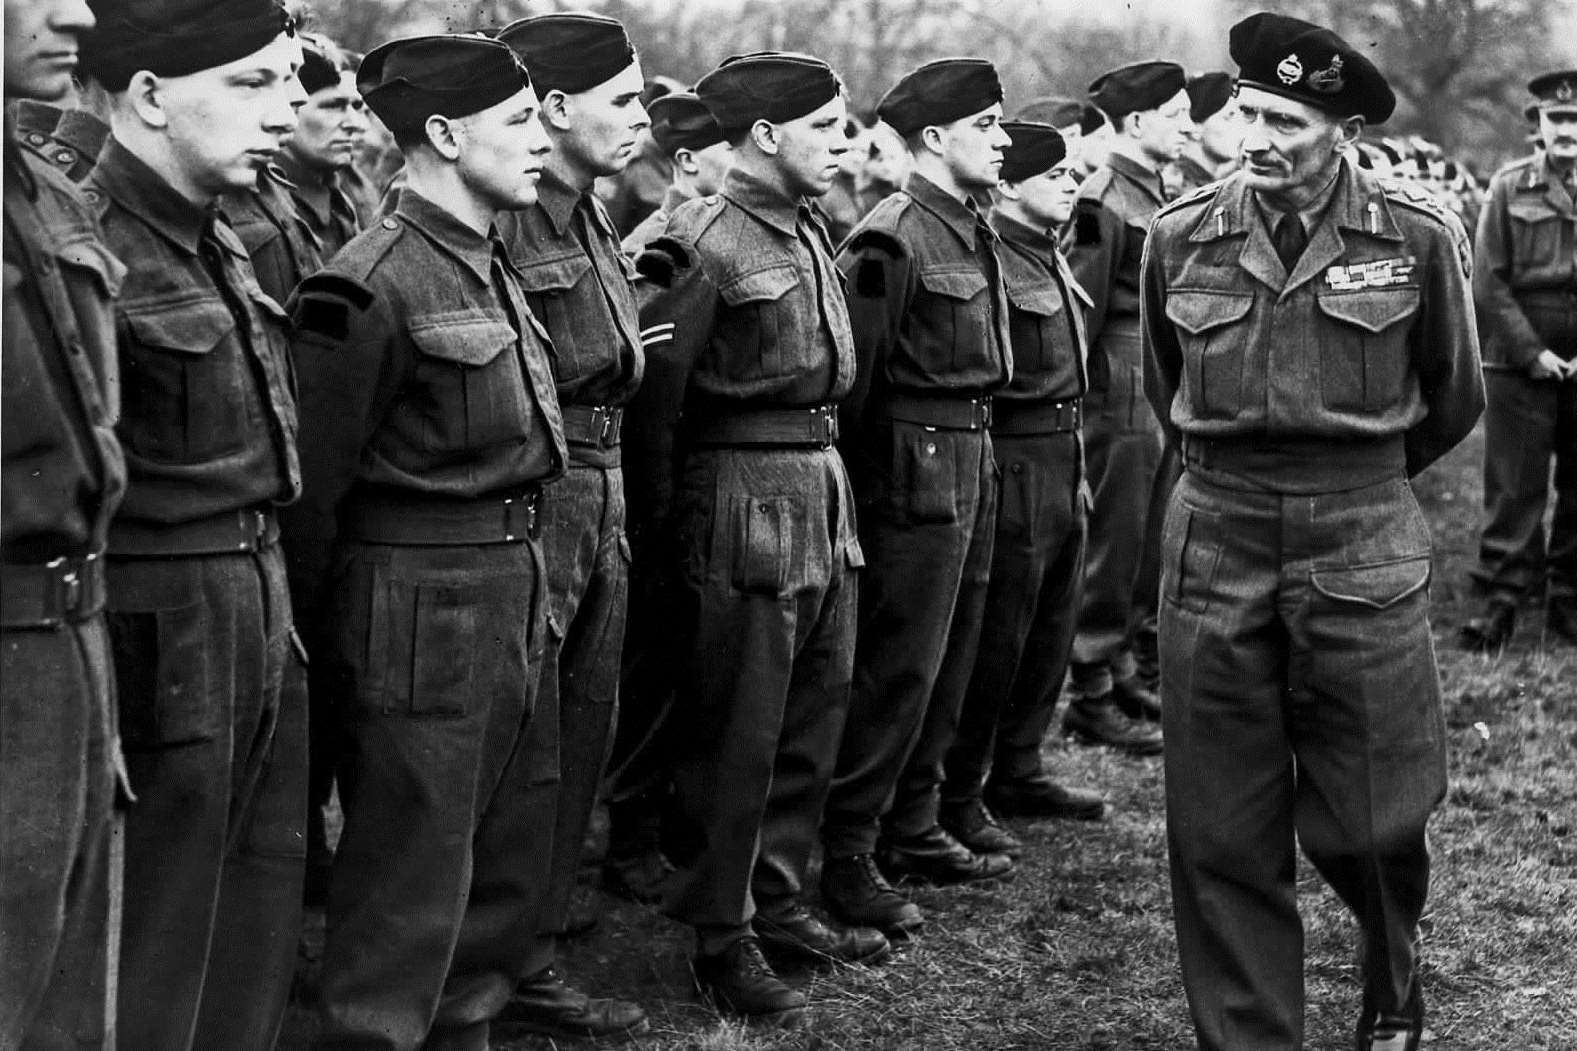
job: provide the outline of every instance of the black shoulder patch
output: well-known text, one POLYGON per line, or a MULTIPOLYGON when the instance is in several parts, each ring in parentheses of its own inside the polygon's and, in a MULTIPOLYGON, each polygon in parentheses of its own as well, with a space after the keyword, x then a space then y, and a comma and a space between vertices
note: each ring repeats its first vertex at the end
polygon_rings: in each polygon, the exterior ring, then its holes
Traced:
POLYGON ((893 235, 883 230, 875 229, 867 229, 858 231, 852 235, 843 247, 845 251, 857 252, 869 248, 882 252, 894 258, 901 258, 906 253, 903 244, 893 235))
POLYGON ((349 307, 343 300, 322 298, 310 294, 297 296, 294 301, 291 319, 293 330, 299 332, 311 332, 333 340, 343 340, 348 334, 349 307))
POLYGON ((303 281, 300 290, 302 294, 320 294, 342 299, 357 310, 365 310, 374 302, 374 294, 368 287, 352 278, 331 272, 314 274, 303 281))
POLYGON ((1093 207, 1083 206, 1081 201, 1081 206, 1076 209, 1074 217, 1074 244, 1079 245, 1091 245, 1100 244, 1102 240, 1099 218, 1093 207))
POLYGON ((855 275, 854 290, 857 295, 867 298, 882 298, 886 296, 887 288, 885 266, 881 260, 867 257, 861 261, 855 275))
POLYGON ((671 287, 675 274, 688 269, 693 265, 690 249, 681 242, 671 237, 663 236, 650 243, 636 259, 636 270, 646 279, 663 288, 671 287))

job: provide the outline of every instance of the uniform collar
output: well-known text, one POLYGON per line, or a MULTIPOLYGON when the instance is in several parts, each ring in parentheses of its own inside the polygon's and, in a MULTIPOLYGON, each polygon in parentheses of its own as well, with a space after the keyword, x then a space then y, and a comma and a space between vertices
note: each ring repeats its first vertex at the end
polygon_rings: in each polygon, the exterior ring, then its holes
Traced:
POLYGON ((18 132, 10 110, 4 113, 4 167, 7 180, 15 180, 29 201, 36 199, 37 185, 31 172, 27 170, 17 136, 18 132))
POLYGON ((333 170, 326 171, 309 168, 301 163, 289 149, 282 149, 276 154, 273 162, 289 181, 299 187, 322 186, 332 188, 337 185, 337 172, 333 170))
POLYGON ((94 179, 114 201, 190 255, 196 255, 213 210, 201 208, 181 195, 169 182, 112 136, 94 173, 94 179))
POLYGON ((1036 254, 1050 258, 1059 244, 1048 231, 1038 229, 1026 223, 997 211, 992 211, 989 220, 992 227, 1004 243, 1021 246, 1036 254))
POLYGON ((486 235, 479 233, 451 213, 407 186, 402 190, 395 214, 426 235, 436 246, 468 267, 484 284, 491 282, 491 269, 496 252, 501 250, 496 227, 491 227, 486 235))
POLYGON ((1537 181, 1530 181, 1530 187, 1542 186, 1545 190, 1545 195, 1550 204, 1563 214, 1571 211, 1575 202, 1572 194, 1568 192, 1567 184, 1547 153, 1540 154, 1540 163, 1532 167, 1537 181))
POLYGON ((976 233, 981 217, 972 199, 966 203, 949 194, 924 176, 911 173, 904 190, 915 202, 939 218, 972 252, 976 246, 976 233))
POLYGON ((789 236, 796 235, 796 225, 804 211, 808 211, 802 199, 790 199, 779 190, 753 175, 738 169, 733 169, 726 175, 721 194, 760 221, 789 236))
POLYGON ((687 192, 671 184, 666 191, 659 209, 668 215, 672 215, 675 210, 683 204, 697 196, 687 192))
POLYGON ((1138 186, 1158 204, 1166 203, 1163 188, 1162 178, 1159 172, 1150 170, 1135 160, 1120 153, 1112 152, 1107 159, 1107 164, 1115 174, 1119 175, 1138 186))
POLYGON ((54 137, 63 144, 77 151, 80 156, 91 161, 99 155, 110 135, 110 127, 95 114, 85 110, 68 110, 62 113, 54 131, 54 137))

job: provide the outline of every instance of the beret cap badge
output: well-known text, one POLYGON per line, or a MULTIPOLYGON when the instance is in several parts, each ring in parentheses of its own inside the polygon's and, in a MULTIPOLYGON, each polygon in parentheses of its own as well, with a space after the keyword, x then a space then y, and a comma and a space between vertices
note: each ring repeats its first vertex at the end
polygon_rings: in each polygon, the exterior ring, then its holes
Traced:
POLYGON ((1555 93, 1556 99, 1561 102, 1571 102, 1574 96, 1574 91, 1571 81, 1562 81, 1558 86, 1555 93))
POLYGON ((1344 85, 1342 74, 1343 59, 1339 54, 1333 56, 1328 67, 1309 74, 1308 79, 1309 86, 1316 91, 1327 94, 1333 94, 1341 91, 1344 85))
POLYGON ((1303 65, 1296 54, 1290 54, 1276 66, 1276 75, 1283 83, 1289 86, 1296 84, 1303 76, 1303 65))

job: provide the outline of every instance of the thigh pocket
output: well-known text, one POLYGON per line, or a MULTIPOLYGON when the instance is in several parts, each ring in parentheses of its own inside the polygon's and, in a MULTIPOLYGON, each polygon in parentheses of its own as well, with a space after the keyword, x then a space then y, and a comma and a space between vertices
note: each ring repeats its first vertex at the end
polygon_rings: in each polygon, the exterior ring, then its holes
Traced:
POLYGON ((933 430, 894 430, 893 495, 894 509, 901 518, 917 523, 946 523, 958 521, 957 472, 951 443, 933 430))
POLYGON ((1208 609, 1220 555, 1216 516, 1195 509, 1176 499, 1169 509, 1163 533, 1163 575, 1161 583, 1162 593, 1166 601, 1194 613, 1204 613, 1208 609))
POLYGON ((472 692, 478 633, 481 628, 479 614, 489 586, 476 583, 420 583, 415 586, 408 710, 411 715, 460 717, 466 714, 468 699, 472 692))
POLYGON ((732 525, 730 571, 732 586, 739 591, 779 595, 787 590, 791 566, 796 498, 784 496, 732 500, 732 525))
POLYGON ((1326 598, 1339 602, 1379 610, 1389 609, 1424 591, 1431 577, 1431 557, 1424 555, 1359 566, 1314 569, 1311 573, 1311 581, 1315 589, 1326 598))
POLYGON ((145 612, 111 612, 108 618, 114 653, 122 740, 131 749, 163 747, 211 739, 220 732, 226 715, 210 694, 210 650, 205 606, 200 601, 175 608, 145 612))

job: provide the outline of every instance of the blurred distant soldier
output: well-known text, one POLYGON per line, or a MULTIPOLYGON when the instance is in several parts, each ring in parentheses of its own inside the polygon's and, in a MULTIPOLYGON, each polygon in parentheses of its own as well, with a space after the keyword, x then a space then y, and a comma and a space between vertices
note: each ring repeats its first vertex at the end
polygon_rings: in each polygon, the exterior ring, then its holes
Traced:
POLYGON ((655 284, 641 311, 650 336, 650 375, 633 408, 640 449, 630 475, 643 530, 662 534, 677 577, 674 600, 683 732, 673 735, 678 870, 668 885, 663 911, 696 929, 694 976, 700 991, 724 1012, 789 1025, 802 1019, 807 999, 779 978, 766 957, 796 965, 877 962, 891 951, 881 932, 826 923, 806 908, 804 884, 848 706, 861 556, 849 480, 836 447, 838 405, 857 380, 849 318, 827 233, 809 202, 830 189, 846 144, 841 83, 827 64, 806 55, 764 52, 729 59, 697 83, 696 91, 733 145, 735 162, 719 194, 683 203, 640 262, 655 284))
POLYGON ((1011 121, 1002 126, 1013 139, 1004 154, 992 217, 1007 293, 1014 365, 1013 381, 994 398, 991 436, 1002 487, 980 645, 953 744, 946 758, 940 823, 975 853, 1018 853, 1021 844, 995 822, 994 815, 1097 819, 1105 808, 1098 794, 1058 784, 1044 769, 1040 750, 1065 677, 1082 584, 1087 495, 1083 488, 1083 454, 1079 420, 1086 385, 1084 323, 1087 301, 1056 245, 1056 231, 1070 218, 1078 186, 1060 134, 1048 124, 1011 121))
POLYGON ((621 248, 632 258, 662 233, 674 211, 688 200, 717 193, 732 162, 731 148, 709 111, 692 91, 679 91, 663 96, 653 102, 650 110, 651 134, 658 147, 673 159, 673 180, 659 208, 634 228, 622 243, 621 248))
POLYGON ((344 69, 340 51, 331 41, 307 33, 303 37, 304 62, 300 77, 309 99, 298 110, 298 126, 275 161, 290 184, 291 195, 297 211, 320 244, 323 259, 330 260, 373 216, 363 216, 343 184, 348 176, 354 181, 354 162, 363 147, 369 128, 365 105, 355 87, 353 74, 344 69))
POLYGON ((1097 107, 1092 105, 1093 116, 1100 118, 1092 126, 1088 121, 1083 125, 1084 129, 1078 145, 1077 158, 1085 178, 1091 176, 1106 163, 1117 134, 1113 121, 1097 107))
POLYGON ((117 308, 123 404, 118 432, 127 451, 130 485, 108 540, 108 604, 118 683, 121 732, 137 802, 127 816, 125 894, 118 1019, 121 1047, 272 1049, 284 1012, 299 929, 303 871, 306 762, 306 687, 301 643, 294 630, 275 511, 299 493, 295 404, 281 308, 260 288, 241 244, 215 205, 222 194, 249 186, 294 127, 301 49, 285 11, 269 0, 202 0, 149 6, 141 0, 100 0, 97 27, 84 42, 83 66, 111 94, 113 137, 86 185, 98 198, 107 242, 128 269, 117 308))
POLYGON ((1139 269, 1148 223, 1164 200, 1160 171, 1180 155, 1190 125, 1184 71, 1172 62, 1149 61, 1126 66, 1101 76, 1091 86, 1091 99, 1111 120, 1116 132, 1108 160, 1083 183, 1063 244, 1077 281, 1091 296, 1089 386, 1083 417, 1089 483, 1093 492, 1085 586, 1072 659, 1070 701, 1062 723, 1065 730, 1088 742, 1108 745, 1139 755, 1157 754, 1162 748, 1160 729, 1146 721, 1159 717, 1159 700, 1139 679, 1132 645, 1147 603, 1142 600, 1142 559, 1149 504, 1162 450, 1160 426, 1143 396, 1139 328, 1139 269))
POLYGON ((533 848, 551 853, 550 879, 541 892, 539 922, 518 988, 501 1018, 513 1026, 557 1037, 624 1036, 645 1027, 645 1013, 633 1002, 589 997, 568 985, 554 966, 557 932, 568 922, 586 830, 596 800, 617 708, 630 564, 621 451, 623 409, 638 388, 645 368, 636 301, 616 230, 592 188, 597 178, 623 172, 650 120, 640 100, 644 80, 640 64, 622 23, 600 15, 565 11, 511 22, 497 37, 521 55, 542 105, 541 119, 552 145, 533 204, 501 214, 497 225, 533 314, 546 330, 569 455, 567 471, 543 497, 541 531, 548 598, 548 632, 530 741, 556 773, 532 797, 541 824, 533 831, 533 848))
POLYGON ((1475 247, 1474 294, 1486 373, 1484 498, 1486 518, 1481 539, 1479 577, 1489 596, 1485 612, 1462 628, 1461 641, 1468 649, 1497 650, 1513 636, 1517 606, 1527 594, 1545 590, 1546 629, 1568 642, 1577 642, 1577 253, 1577 70, 1542 74, 1529 82, 1544 148, 1496 173, 1480 216, 1475 247), (1543 523, 1550 498, 1552 456, 1555 511, 1547 537, 1543 523))
POLYGON ((862 213, 868 214, 880 201, 903 188, 912 164, 910 155, 902 137, 889 125, 879 119, 870 127, 869 140, 861 173, 859 195, 862 213))
POLYGON ((548 144, 527 72, 506 44, 468 35, 405 38, 375 48, 359 67, 360 94, 396 136, 407 159, 407 184, 397 209, 351 241, 326 268, 302 283, 290 305, 302 402, 303 498, 286 522, 294 591, 325 645, 313 655, 341 696, 350 743, 341 786, 346 819, 331 875, 315 1047, 327 1051, 486 1048, 489 1029, 523 972, 551 859, 539 837, 533 790, 550 772, 528 737, 549 613, 537 524, 543 485, 561 474, 567 457, 546 344, 494 222, 499 211, 532 205, 548 144))
POLYGON ((816 201, 816 205, 834 246, 840 244, 869 209, 862 205, 858 190, 859 181, 865 165, 868 135, 862 125, 851 116, 843 126, 848 148, 840 155, 838 176, 829 192, 816 201))
POLYGON ((1054 127, 1064 140, 1069 173, 1080 183, 1088 174, 1082 160, 1085 135, 1095 133, 1108 122, 1096 107, 1087 101, 1061 96, 1048 96, 1033 100, 1020 108, 1015 115, 1014 120, 1044 123, 1054 127))
POLYGON ((1194 125, 1183 153, 1175 164, 1181 173, 1182 192, 1190 191, 1231 173, 1236 168, 1241 132, 1232 100, 1235 79, 1228 72, 1216 71, 1199 74, 1189 78, 1186 88, 1190 101, 1189 117, 1194 125))
MULTIPOLYGON (((126 270, 105 247, 92 211, 63 173, 70 165, 48 162, 19 145, 8 115, 4 146, 3 404, 0 408, 4 516, 0 521, 0 945, 0 1048, 114 1049, 114 1010, 121 877, 116 794, 119 759, 109 641, 105 626, 103 557, 110 520, 125 488, 126 464, 114 430, 119 394, 112 299, 126 270)), ((94 15, 82 0, 5 0, 4 99, 60 103, 69 92, 80 37, 94 25, 94 15)))
POLYGON ((1408 480, 1460 442, 1484 406, 1476 340, 1471 326, 1465 232, 1428 194, 1368 175, 1344 159, 1366 125, 1390 117, 1395 95, 1363 51, 1309 22, 1259 13, 1232 27, 1229 52, 1240 67, 1241 170, 1163 210, 1152 226, 1142 281, 1148 396, 1184 450, 1186 468, 1169 505, 1163 550, 1161 668, 1165 703, 1167 824, 1180 963, 1200 1051, 1296 1051, 1304 1046, 1304 936, 1295 881, 1298 845, 1358 921, 1362 1003, 1355 1025, 1357 1051, 1417 1051, 1423 1026, 1418 929, 1430 882, 1426 822, 1446 790, 1445 728, 1428 616, 1431 537, 1408 480))
POLYGON ((822 895, 838 918, 906 938, 924 925, 919 908, 892 889, 887 878, 946 884, 1000 878, 1013 870, 1012 860, 1001 853, 977 854, 939 825, 940 788, 979 640, 996 522, 997 484, 990 434, 992 399, 1012 378, 1007 302, 994 234, 975 202, 996 186, 1008 135, 1000 128, 1002 91, 995 67, 980 58, 930 62, 905 75, 882 99, 878 115, 904 137, 914 163, 905 188, 868 214, 838 256, 850 284, 849 307, 859 367, 849 402, 846 439, 860 512, 860 537, 868 562, 860 598, 858 647, 851 704, 823 826, 822 895))

